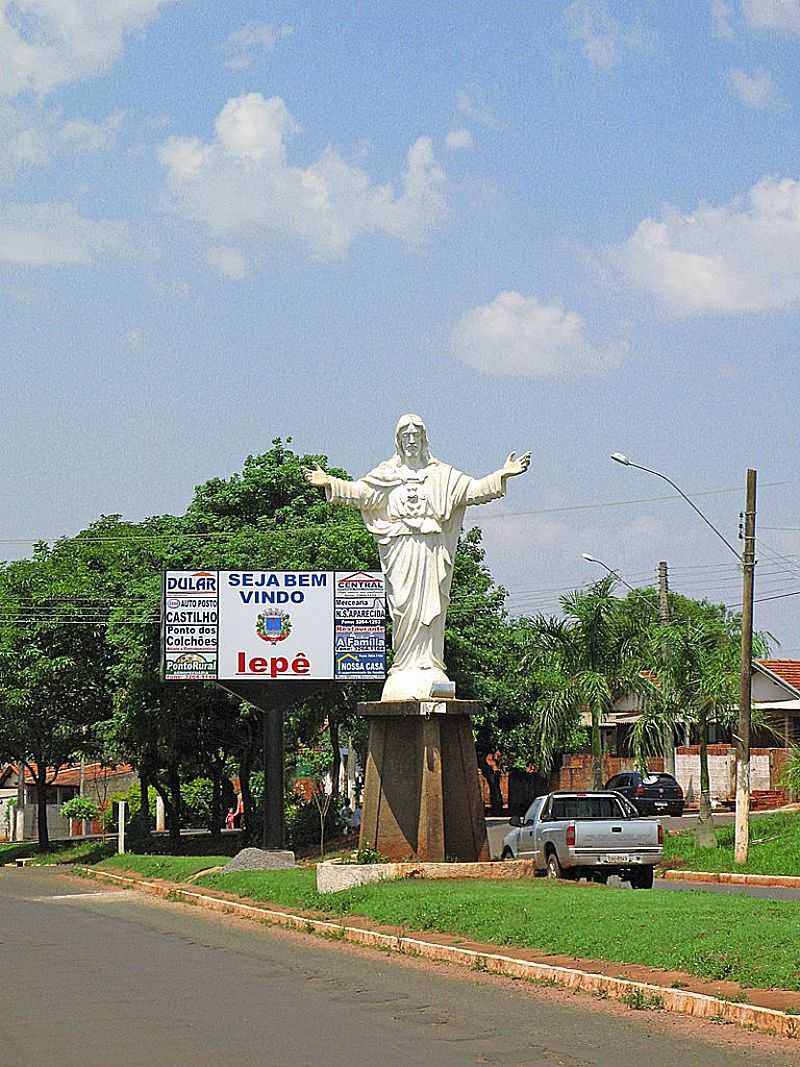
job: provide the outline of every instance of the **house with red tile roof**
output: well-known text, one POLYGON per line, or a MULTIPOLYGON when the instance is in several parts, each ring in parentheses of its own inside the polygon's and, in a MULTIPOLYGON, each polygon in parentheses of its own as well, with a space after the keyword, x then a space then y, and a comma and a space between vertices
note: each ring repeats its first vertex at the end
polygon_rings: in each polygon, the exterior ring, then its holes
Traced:
POLYGON ((762 711, 787 748, 800 743, 800 660, 776 659, 758 659, 753 662, 752 697, 754 707, 762 711))

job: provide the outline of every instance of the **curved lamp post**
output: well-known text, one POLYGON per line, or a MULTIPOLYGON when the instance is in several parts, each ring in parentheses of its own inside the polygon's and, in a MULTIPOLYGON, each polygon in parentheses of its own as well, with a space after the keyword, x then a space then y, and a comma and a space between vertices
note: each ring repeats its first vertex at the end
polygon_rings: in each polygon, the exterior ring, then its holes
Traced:
POLYGON ((587 553, 582 553, 581 556, 585 561, 597 564, 604 568, 608 573, 619 581, 627 588, 633 592, 638 592, 621 575, 618 571, 610 567, 602 560, 587 553))
POLYGON ((745 550, 740 554, 721 532, 716 528, 679 486, 663 473, 633 462, 624 453, 614 452, 610 458, 617 463, 638 469, 664 480, 684 499, 733 554, 742 566, 743 580, 740 698, 737 744, 737 767, 735 823, 735 863, 746 864, 749 845, 750 780, 750 737, 752 698, 753 594, 755 555, 756 470, 747 469, 743 538, 745 550))

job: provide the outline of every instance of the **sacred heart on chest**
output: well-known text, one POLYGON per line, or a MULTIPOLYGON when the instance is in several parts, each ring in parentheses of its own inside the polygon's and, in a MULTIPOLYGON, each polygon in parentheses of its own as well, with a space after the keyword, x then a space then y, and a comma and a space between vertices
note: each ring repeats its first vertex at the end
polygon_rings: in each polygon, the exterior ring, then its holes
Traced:
POLYGON ((418 480, 410 480, 403 485, 400 497, 400 506, 401 514, 406 517, 420 517, 426 514, 428 502, 422 482, 418 480))

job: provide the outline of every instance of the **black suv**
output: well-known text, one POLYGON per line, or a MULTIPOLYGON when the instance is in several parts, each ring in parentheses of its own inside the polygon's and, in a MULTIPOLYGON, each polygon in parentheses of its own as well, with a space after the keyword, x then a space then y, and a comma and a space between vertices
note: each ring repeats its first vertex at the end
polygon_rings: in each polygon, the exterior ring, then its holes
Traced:
POLYGON ((627 798, 635 807, 640 815, 660 814, 674 816, 682 816, 684 808, 684 797, 681 787, 672 775, 661 772, 643 775, 636 771, 625 771, 611 778, 605 785, 605 789, 617 791, 627 798))

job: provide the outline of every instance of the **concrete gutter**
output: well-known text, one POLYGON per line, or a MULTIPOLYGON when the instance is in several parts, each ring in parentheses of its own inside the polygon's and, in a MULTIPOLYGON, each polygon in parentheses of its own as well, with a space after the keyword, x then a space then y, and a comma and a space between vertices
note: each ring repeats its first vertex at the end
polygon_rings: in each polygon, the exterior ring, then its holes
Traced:
POLYGON ((666 880, 706 883, 713 883, 739 885, 800 889, 800 877, 794 876, 763 875, 726 872, 707 872, 676 869, 658 872, 658 876, 666 880))
POLYGON ((552 984, 602 997, 608 997, 644 1007, 732 1024, 789 1038, 800 1038, 800 1016, 770 1008, 732 1001, 697 992, 600 974, 575 968, 528 960, 504 954, 440 943, 430 938, 410 937, 240 902, 210 893, 187 889, 181 883, 153 882, 89 868, 79 868, 82 874, 130 889, 267 924, 319 935, 329 939, 342 940, 389 952, 456 965, 540 984, 552 984))

